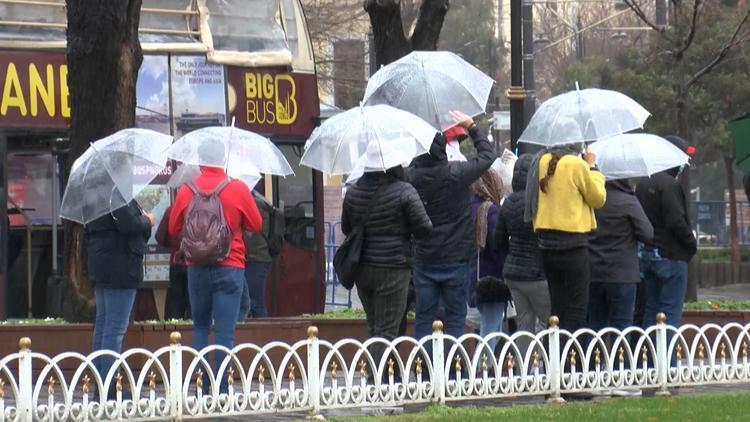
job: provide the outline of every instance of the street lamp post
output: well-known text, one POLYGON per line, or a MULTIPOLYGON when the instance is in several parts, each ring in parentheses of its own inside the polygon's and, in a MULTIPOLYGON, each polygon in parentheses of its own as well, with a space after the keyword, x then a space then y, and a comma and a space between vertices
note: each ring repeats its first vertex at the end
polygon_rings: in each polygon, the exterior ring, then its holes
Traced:
POLYGON ((522 9, 522 33, 523 55, 523 84, 525 93, 523 112, 524 112, 523 131, 528 124, 535 111, 536 101, 534 66, 533 5, 532 0, 523 0, 522 9))
POLYGON ((507 95, 510 102, 511 150, 516 151, 518 140, 523 130, 524 112, 523 113, 525 94, 523 86, 522 51, 522 16, 521 16, 523 0, 511 0, 510 9, 511 54, 511 85, 507 91, 507 95))

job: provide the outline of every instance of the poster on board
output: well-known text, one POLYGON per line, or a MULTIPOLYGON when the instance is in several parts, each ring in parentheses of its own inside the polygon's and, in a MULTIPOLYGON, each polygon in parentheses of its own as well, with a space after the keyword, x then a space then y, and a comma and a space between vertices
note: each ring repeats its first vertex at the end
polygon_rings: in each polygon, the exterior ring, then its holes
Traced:
POLYGON ((136 90, 137 103, 136 108, 136 127, 153 130, 165 134, 171 134, 170 128, 169 64, 167 55, 147 55, 143 57, 143 62, 138 75, 136 90))
POLYGON ((171 68, 172 98, 173 113, 172 120, 173 133, 176 139, 189 132, 206 126, 224 126, 226 122, 226 103, 224 69, 221 65, 212 64, 207 62, 205 56, 171 56, 171 68))

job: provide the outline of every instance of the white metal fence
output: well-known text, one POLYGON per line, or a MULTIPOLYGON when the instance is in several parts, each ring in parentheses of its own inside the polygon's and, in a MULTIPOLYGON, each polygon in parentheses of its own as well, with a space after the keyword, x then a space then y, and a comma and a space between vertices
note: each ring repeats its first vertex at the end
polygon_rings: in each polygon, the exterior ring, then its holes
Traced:
POLYGON ((527 395, 547 396, 551 401, 561 401, 564 394, 630 387, 657 389, 657 394, 668 394, 668 388, 676 386, 750 382, 748 351, 750 344, 750 325, 739 324, 671 327, 664 324, 660 314, 660 323, 645 330, 634 327, 621 331, 606 329, 599 332, 584 329, 573 333, 558 328, 556 316, 550 319, 550 328, 538 333, 494 334, 499 340, 495 355, 485 353, 488 339, 470 333, 457 339, 442 333, 442 323, 435 321, 433 334, 420 340, 404 337, 389 342, 378 338, 362 342, 348 338, 333 344, 319 338, 316 327, 308 327, 308 338, 291 345, 276 341, 265 345, 241 344, 230 350, 215 345, 200 351, 181 345, 179 332, 171 334, 171 344, 154 352, 135 348, 118 355, 103 351, 86 356, 71 352, 52 357, 32 351, 29 338, 20 339, 20 351, 0 359, 0 420, 25 421, 156 419, 307 411, 314 415, 326 409, 497 398, 527 395), (92 362, 104 354, 115 356, 117 362, 102 380, 92 362), (211 370, 209 355, 217 351, 227 353, 218 366, 211 370), (368 348, 377 343, 384 347, 383 357, 375 362, 368 348), (114 385, 113 395, 104 394, 114 385))

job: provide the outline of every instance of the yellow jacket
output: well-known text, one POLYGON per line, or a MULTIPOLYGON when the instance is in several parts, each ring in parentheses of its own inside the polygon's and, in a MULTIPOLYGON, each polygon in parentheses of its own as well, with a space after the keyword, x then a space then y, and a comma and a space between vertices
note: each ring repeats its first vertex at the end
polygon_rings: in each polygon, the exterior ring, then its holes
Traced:
MULTIPOLYGON (((558 162, 554 175, 549 178, 546 194, 539 189, 537 210, 534 220, 534 230, 554 230, 573 233, 587 233, 596 229, 597 225, 593 209, 602 207, 606 201, 605 180, 604 175, 598 171, 590 169, 588 164, 578 156, 570 155, 565 155, 558 162)), ((539 158, 539 180, 545 177, 552 154, 548 153, 539 158)))

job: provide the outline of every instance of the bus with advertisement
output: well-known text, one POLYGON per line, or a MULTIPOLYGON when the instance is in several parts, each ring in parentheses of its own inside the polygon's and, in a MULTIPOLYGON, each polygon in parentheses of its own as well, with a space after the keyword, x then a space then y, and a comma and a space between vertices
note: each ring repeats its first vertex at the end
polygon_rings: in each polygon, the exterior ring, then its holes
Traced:
MULTIPOLYGON (((296 173, 285 178, 265 175, 255 188, 284 213, 285 231, 281 253, 274 259, 266 280, 266 303, 270 316, 289 316, 323 311, 325 290, 324 278, 322 174, 299 165, 304 143, 319 120, 319 103, 312 47, 300 0, 144 0, 140 18, 139 35, 144 55, 137 82, 136 125, 177 137, 201 127, 232 124, 268 137, 278 145, 296 173)), ((51 275, 60 272, 62 235, 56 213, 64 185, 59 168, 68 157, 66 139, 70 115, 65 54, 65 1, 0 0, 0 137, 6 141, 0 143, 0 200, 9 203, 0 216, 0 317, 46 317, 60 312, 59 295, 52 294, 51 275)), ((144 266, 146 280, 135 307, 138 320, 163 318, 168 282, 168 251, 160 249, 152 235, 144 266)), ((160 218, 175 194, 166 184, 173 169, 169 166, 144 191, 138 201, 160 218)))

